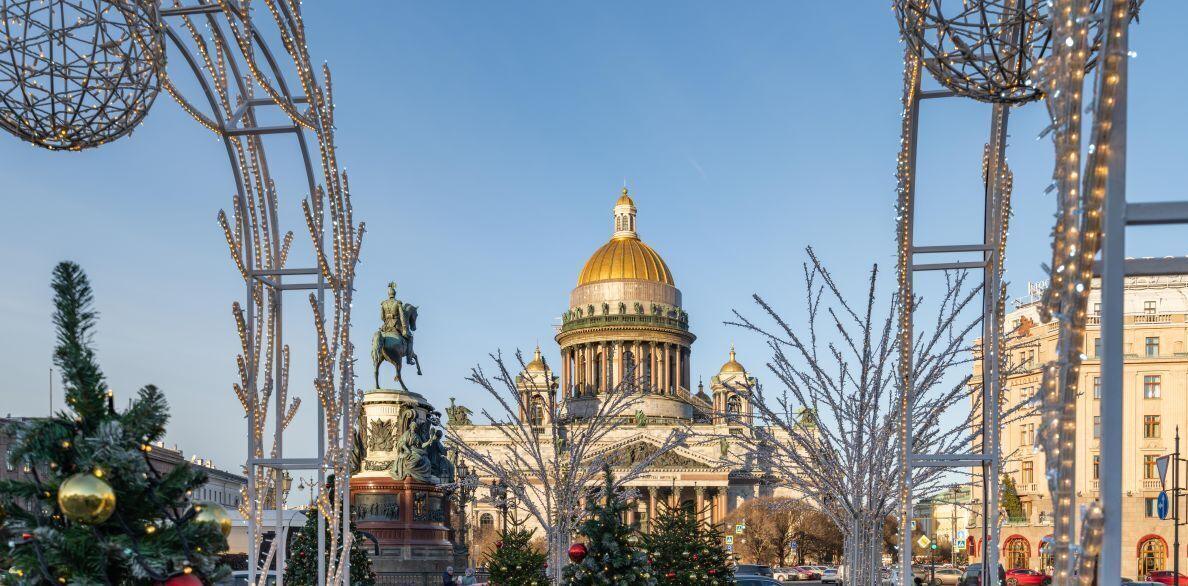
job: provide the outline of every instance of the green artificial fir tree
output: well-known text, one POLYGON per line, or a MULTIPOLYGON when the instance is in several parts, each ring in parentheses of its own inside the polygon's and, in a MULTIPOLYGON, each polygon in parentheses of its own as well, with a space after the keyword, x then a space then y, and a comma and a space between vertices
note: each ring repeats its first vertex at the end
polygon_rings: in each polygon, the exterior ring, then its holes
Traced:
POLYGON ((666 508, 652 523, 652 531, 641 539, 656 577, 659 583, 723 585, 733 583, 733 567, 722 542, 722 535, 717 529, 700 521, 692 510, 681 508, 666 508))
MULTIPOLYGON (((305 525, 294 536, 287 560, 283 582, 297 586, 314 585, 318 584, 317 538, 318 512, 315 506, 305 512, 307 519, 305 525)), ((351 521, 352 541, 350 563, 350 585, 355 586, 375 586, 376 576, 369 556, 364 547, 364 538, 351 521)), ((328 521, 325 529, 326 559, 329 564, 330 524, 328 521)), ((327 486, 333 486, 333 475, 327 482, 327 486)), ((329 500, 333 499, 331 490, 329 500)))
POLYGON ((546 555, 530 546, 534 531, 513 526, 501 532, 494 549, 486 553, 486 564, 489 569, 491 586, 547 586, 549 582, 545 575, 546 565, 546 555))
POLYGON ((585 544, 575 544, 576 551, 571 547, 571 558, 578 552, 575 561, 564 568, 565 582, 572 586, 652 586, 657 583, 644 551, 639 549, 632 543, 633 529, 621 521, 628 505, 615 494, 613 476, 607 465, 604 469, 604 484, 601 504, 594 500, 587 508, 587 518, 579 532, 585 539, 585 544))
POLYGON ((1001 483, 1002 499, 1002 508, 1005 510, 1010 521, 1020 521, 1024 519, 1023 506, 1021 499, 1018 493, 1016 485, 1012 476, 1008 474, 1003 474, 1001 483))
POLYGON ((226 533, 230 531, 230 520, 219 505, 191 502, 188 495, 207 481, 205 473, 183 462, 165 473, 155 468, 148 456, 153 444, 163 438, 169 414, 164 394, 153 385, 144 386, 125 411, 117 411, 91 344, 97 319, 89 280, 78 265, 65 261, 54 268, 53 283, 57 337, 54 361, 62 376, 68 410, 46 418, 23 420, 11 426, 14 441, 8 452, 8 464, 30 469, 29 479, 0 481, 0 506, 5 511, 4 528, 8 533, 6 584, 35 585, 63 583, 85 585, 140 585, 193 583, 196 578, 211 582, 227 573, 218 563, 218 554, 227 548, 226 533))

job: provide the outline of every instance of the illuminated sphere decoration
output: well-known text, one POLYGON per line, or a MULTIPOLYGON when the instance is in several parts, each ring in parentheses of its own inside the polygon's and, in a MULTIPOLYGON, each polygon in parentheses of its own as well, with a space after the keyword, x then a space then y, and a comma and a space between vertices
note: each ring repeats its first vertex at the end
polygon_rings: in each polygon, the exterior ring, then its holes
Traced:
POLYGON ((57 498, 59 508, 66 517, 72 521, 88 525, 94 525, 102 523, 111 517, 116 507, 116 496, 112 487, 104 480, 90 473, 78 473, 66 479, 59 487, 57 498))
MULTIPOLYGON (((1033 70, 1051 48, 1052 40, 1048 26, 1048 0, 893 0, 902 36, 912 50, 920 52, 926 67, 938 82, 957 94, 992 103, 1021 104, 1042 98, 1044 91, 1033 81, 1033 70)), ((1101 0, 1091 0, 1095 7, 1101 0)))
POLYGON ((22 139, 51 150, 80 150, 98 146, 129 134, 145 116, 159 92, 164 63, 163 32, 157 2, 150 0, 0 0, 0 127, 22 139))

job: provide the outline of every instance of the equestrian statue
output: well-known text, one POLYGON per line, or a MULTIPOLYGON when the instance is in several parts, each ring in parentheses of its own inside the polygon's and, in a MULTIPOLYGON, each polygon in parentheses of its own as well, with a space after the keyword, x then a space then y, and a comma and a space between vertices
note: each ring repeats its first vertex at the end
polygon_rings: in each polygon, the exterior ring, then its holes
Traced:
POLYGON ((385 361, 394 365, 396 369, 395 379, 405 391, 409 390, 402 378, 402 367, 404 363, 416 366, 418 376, 422 374, 419 360, 413 349, 413 333, 416 329, 417 311, 416 306, 404 303, 396 298, 396 282, 390 282, 388 288, 388 299, 382 302, 380 306, 381 327, 372 337, 371 354, 374 366, 374 373, 376 388, 381 388, 379 382, 379 368, 385 361))

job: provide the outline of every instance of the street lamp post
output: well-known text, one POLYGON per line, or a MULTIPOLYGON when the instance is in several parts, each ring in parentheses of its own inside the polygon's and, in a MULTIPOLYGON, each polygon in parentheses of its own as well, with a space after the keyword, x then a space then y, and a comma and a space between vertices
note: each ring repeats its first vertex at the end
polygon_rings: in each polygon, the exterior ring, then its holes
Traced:
POLYGON ((508 498, 508 491, 507 486, 497 479, 492 481, 490 488, 490 494, 495 506, 501 512, 501 522, 502 530, 506 532, 507 528, 507 518, 509 505, 508 498))
POLYGON ((464 557, 465 566, 469 568, 468 522, 466 512, 466 507, 473 495, 478 485, 478 477, 470 471, 464 460, 459 459, 456 468, 457 477, 456 486, 452 495, 457 504, 459 524, 455 546, 455 555, 464 557))

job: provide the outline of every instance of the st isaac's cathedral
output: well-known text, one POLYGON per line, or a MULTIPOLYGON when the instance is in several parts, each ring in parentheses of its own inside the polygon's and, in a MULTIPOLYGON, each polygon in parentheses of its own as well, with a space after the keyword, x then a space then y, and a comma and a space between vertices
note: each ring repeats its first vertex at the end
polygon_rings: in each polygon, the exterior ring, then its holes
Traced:
MULTIPOLYGON (((592 399, 621 383, 628 372, 642 379, 645 392, 625 413, 638 421, 617 427, 604 441, 606 450, 614 451, 632 463, 653 453, 675 427, 691 426, 693 435, 682 445, 660 456, 642 475, 627 484, 637 488, 640 494, 628 516, 628 523, 645 530, 661 502, 702 511, 706 521, 717 523, 747 498, 772 494, 772 488, 765 482, 766 472, 748 464, 739 447, 719 438, 728 434, 746 433, 745 426, 729 424, 722 413, 737 413, 737 421, 750 422, 752 407, 741 389, 753 388, 757 381, 736 358, 734 350, 722 353, 729 358, 709 380, 708 392, 700 382, 694 387, 690 364, 694 336, 673 274, 661 256, 640 239, 637 229, 637 208, 625 188, 613 207, 613 231, 610 240, 596 250, 582 268, 555 339, 560 349, 559 371, 545 364, 539 348, 515 381, 525 407, 519 415, 538 425, 549 415, 547 393, 555 393, 574 411, 575 402, 592 399), (743 464, 730 466, 721 465, 726 459, 743 464)), ((460 425, 451 421, 451 430, 470 446, 482 446, 494 454, 510 448, 504 434, 491 425, 460 425)), ((480 500, 473 508, 479 528, 496 527, 500 515, 493 505, 480 500)), ((479 477, 485 485, 494 479, 479 477)))

